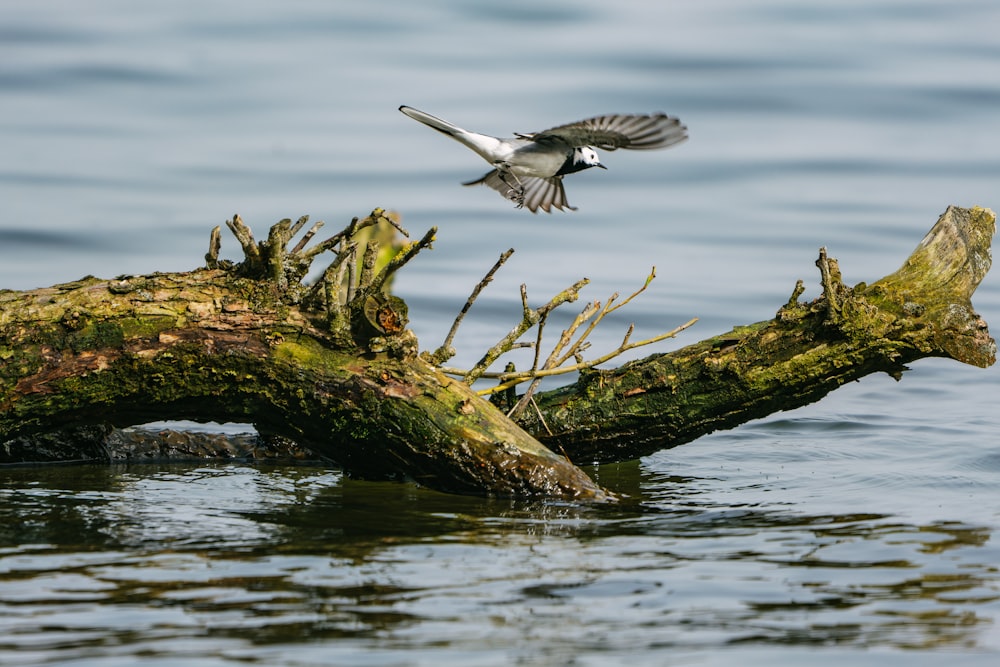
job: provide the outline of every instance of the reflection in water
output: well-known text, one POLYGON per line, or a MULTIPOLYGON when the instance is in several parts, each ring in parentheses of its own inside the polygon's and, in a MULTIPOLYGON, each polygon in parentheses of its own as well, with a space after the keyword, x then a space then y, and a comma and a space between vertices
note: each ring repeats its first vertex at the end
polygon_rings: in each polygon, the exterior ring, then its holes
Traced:
POLYGON ((619 506, 586 506, 444 496, 408 485, 353 482, 330 470, 302 467, 266 469, 240 465, 151 468, 76 467, 4 471, 0 491, 3 539, 0 555, 0 657, 82 655, 103 659, 116 655, 213 655, 268 662, 266 647, 319 642, 333 652, 391 646, 448 661, 443 650, 506 651, 528 638, 552 651, 691 649, 740 645, 974 647, 995 616, 1000 592, 988 528, 951 522, 915 526, 881 515, 802 515, 780 508, 715 506, 695 490, 707 480, 674 478, 666 501, 663 480, 634 464, 596 472, 637 491, 619 506))

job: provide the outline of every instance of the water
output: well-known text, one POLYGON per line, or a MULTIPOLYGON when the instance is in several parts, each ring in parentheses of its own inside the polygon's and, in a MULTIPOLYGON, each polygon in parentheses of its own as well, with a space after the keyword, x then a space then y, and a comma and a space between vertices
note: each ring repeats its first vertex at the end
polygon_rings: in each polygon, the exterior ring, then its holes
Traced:
MULTIPOLYGON (((645 295, 595 337, 595 349, 614 347, 630 320, 644 338, 698 316, 700 323, 664 349, 772 316, 800 277, 817 296, 816 250, 826 245, 852 283, 893 272, 948 204, 998 206, 1000 82, 999 8, 988 2, 645 2, 369 3, 176 3, 138 8, 134 3, 37 1, 4 3, 0 20, 0 286, 21 290, 94 275, 183 270, 199 265, 212 227, 238 211, 261 235, 275 220, 307 213, 334 227, 377 206, 399 210, 414 236, 438 224, 438 239, 396 281, 423 347, 436 348, 470 289, 504 249, 518 250, 459 331, 457 365, 468 364, 512 326, 522 281, 537 304, 586 274, 591 300, 636 289, 654 264, 659 275, 645 295), (477 157, 395 111, 405 103, 484 132, 530 131, 608 111, 664 110, 685 120, 692 140, 668 152, 604 154, 609 171, 571 175, 566 188, 577 213, 531 216, 486 190, 457 186, 487 170, 477 157)), ((882 375, 842 388, 822 402, 629 463, 589 471, 628 498, 611 508, 462 498, 402 485, 362 483, 325 468, 230 465, 35 468, 0 470, 0 664, 500 665, 993 664, 1000 647, 998 372, 923 359, 898 383, 882 375)), ((993 272, 973 300, 985 320, 1000 327, 1000 282, 993 272)), ((236 258, 237 243, 226 238, 223 253, 236 258)))

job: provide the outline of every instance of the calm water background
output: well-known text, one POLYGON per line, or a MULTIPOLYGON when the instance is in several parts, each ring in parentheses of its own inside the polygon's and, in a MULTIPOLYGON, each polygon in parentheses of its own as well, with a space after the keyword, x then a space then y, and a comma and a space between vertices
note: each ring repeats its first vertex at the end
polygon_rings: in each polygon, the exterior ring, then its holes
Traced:
MULTIPOLYGON (((595 349, 613 348, 630 320, 648 337, 698 315, 702 322, 663 350, 771 316, 802 277, 817 296, 814 260, 819 245, 840 259, 847 282, 872 281, 896 269, 948 204, 1000 207, 1000 5, 989 1, 539 2, 237 3, 13 0, 0 7, 0 287, 24 289, 95 275, 185 270, 199 265, 212 227, 238 211, 261 235, 274 220, 308 214, 335 227, 378 206, 399 210, 413 235, 438 224, 438 241, 397 280, 424 349, 436 347, 471 287, 505 248, 518 250, 459 333, 457 365, 469 363, 512 326, 522 281, 537 304, 585 274, 591 300, 635 289, 655 264, 659 276, 645 295, 595 338, 595 349), (474 155, 395 111, 404 102, 484 133, 532 131, 602 112, 662 110, 684 119, 692 140, 667 152, 604 155, 609 171, 573 175, 566 186, 577 213, 531 216, 484 189, 457 186, 487 169, 474 155)), ((337 470, 220 465, 19 469, 0 472, 0 663, 96 665, 464 665, 995 664, 1000 646, 1000 389, 997 372, 927 359, 897 382, 880 375, 842 389, 821 402, 634 462, 592 470, 602 483, 629 496, 613 508, 469 499, 398 485, 347 481, 337 470)), ((993 272, 974 299, 986 320, 1000 328, 1000 278, 993 272)))

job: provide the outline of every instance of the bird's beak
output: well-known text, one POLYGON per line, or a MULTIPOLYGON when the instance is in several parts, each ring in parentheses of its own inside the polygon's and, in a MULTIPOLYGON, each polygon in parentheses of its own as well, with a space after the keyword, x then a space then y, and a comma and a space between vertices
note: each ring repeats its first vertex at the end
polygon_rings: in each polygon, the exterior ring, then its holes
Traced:
POLYGON ((606 170, 608 168, 602 163, 597 163, 595 166, 606 170))

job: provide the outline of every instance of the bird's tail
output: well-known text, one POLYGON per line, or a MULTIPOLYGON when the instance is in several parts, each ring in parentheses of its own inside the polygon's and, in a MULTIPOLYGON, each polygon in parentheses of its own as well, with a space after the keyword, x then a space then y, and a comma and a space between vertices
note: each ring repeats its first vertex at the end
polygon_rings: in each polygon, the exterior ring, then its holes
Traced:
POLYGON ((443 120, 414 108, 403 105, 399 107, 399 110, 406 115, 436 130, 452 137, 458 136, 462 134, 467 134, 465 130, 443 120))
POLYGON ((504 145, 502 141, 494 137, 468 131, 424 112, 404 105, 399 107, 400 111, 410 117, 458 141, 477 153, 488 162, 492 164, 505 157, 502 149, 504 145))

